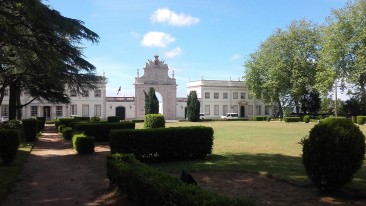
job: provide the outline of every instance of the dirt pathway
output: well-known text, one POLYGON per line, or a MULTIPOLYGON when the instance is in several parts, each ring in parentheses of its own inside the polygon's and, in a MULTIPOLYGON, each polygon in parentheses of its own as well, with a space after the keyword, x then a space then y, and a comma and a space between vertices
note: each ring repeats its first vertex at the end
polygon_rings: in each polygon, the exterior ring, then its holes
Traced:
POLYGON ((19 177, 13 192, 9 195, 3 205, 6 206, 16 206, 51 205, 55 206, 62 205, 115 205, 114 198, 107 195, 110 193, 109 185, 109 181, 106 176, 106 157, 109 153, 109 145, 96 144, 95 153, 86 155, 77 155, 72 148, 70 141, 64 141, 61 136, 55 132, 51 126, 46 126, 45 131, 35 145, 19 177))

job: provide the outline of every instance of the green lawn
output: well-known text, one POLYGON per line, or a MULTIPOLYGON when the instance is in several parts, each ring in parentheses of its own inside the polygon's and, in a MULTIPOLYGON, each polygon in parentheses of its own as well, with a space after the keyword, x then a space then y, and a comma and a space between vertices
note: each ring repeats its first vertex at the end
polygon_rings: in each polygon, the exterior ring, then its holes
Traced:
MULTIPOLYGON (((267 174, 286 181, 301 185, 311 184, 306 176, 301 160, 302 146, 298 142, 309 133, 310 129, 316 124, 312 123, 307 124, 303 123, 267 122, 243 121, 213 121, 211 122, 201 122, 197 123, 185 122, 167 123, 165 127, 200 125, 212 127, 215 133, 214 138, 213 154, 204 161, 186 161, 170 163, 154 164, 157 167, 169 171, 180 171, 181 169, 194 170, 242 170, 259 172, 263 174, 267 174)), ((366 192, 366 170, 364 166, 356 175, 353 182, 349 187, 361 189, 366 192)), ((361 130, 366 134, 366 126, 360 126, 361 130)), ((143 124, 139 123, 135 128, 141 128, 143 124)))
POLYGON ((27 144, 29 143, 22 143, 19 147, 16 157, 14 161, 11 165, 5 166, 1 164, 0 165, 0 206, 9 191, 12 187, 21 171, 30 153, 33 143, 27 144))

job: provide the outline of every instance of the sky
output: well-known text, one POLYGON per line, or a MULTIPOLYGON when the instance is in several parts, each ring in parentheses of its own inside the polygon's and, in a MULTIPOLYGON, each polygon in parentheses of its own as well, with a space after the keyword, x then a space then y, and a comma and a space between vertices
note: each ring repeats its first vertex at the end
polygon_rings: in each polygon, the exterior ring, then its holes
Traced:
POLYGON ((134 88, 133 84, 139 68, 141 77, 146 62, 150 59, 154 59, 155 54, 169 66, 169 76, 172 77, 172 69, 178 85, 176 97, 187 97, 187 82, 197 80, 240 80, 244 74, 244 63, 250 54, 256 51, 260 44, 272 34, 276 28, 286 29, 292 21, 304 19, 322 25, 331 14, 332 9, 343 8, 348 0, 188 0, 43 0, 43 3, 58 11, 64 16, 83 21, 85 26, 98 34, 100 38, 98 44, 83 43, 83 53, 88 61, 97 67, 97 75, 104 75, 108 78, 107 89, 107 96, 134 96, 134 88), (122 90, 117 94, 119 86, 122 90))

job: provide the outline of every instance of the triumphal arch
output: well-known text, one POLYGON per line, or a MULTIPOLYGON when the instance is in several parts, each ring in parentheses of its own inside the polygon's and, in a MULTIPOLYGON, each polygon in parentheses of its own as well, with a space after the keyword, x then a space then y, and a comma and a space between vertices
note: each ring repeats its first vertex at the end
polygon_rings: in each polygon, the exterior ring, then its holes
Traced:
POLYGON ((140 78, 139 71, 137 71, 137 75, 135 78, 135 84, 134 82, 135 90, 135 114, 136 119, 143 119, 145 114, 145 108, 144 110, 145 102, 145 97, 144 90, 147 94, 150 87, 154 88, 156 92, 160 94, 162 98, 161 100, 163 113, 162 113, 165 117, 165 119, 176 119, 176 93, 177 87, 176 80, 174 77, 174 70, 172 73, 172 77, 169 77, 168 73, 169 69, 167 64, 163 61, 159 60, 159 55, 154 55, 155 59, 150 61, 150 58, 143 69, 144 73, 140 78))

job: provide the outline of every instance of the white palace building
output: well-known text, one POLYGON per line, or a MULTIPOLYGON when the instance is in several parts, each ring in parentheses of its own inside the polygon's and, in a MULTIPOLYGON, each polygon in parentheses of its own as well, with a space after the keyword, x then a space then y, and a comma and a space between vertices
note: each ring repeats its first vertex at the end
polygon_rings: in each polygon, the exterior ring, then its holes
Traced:
MULTIPOLYGON (((149 59, 144 68, 144 74, 140 77, 138 71, 135 80, 135 97, 106 97, 106 87, 107 81, 101 82, 97 85, 97 89, 89 92, 86 96, 82 97, 72 90, 69 90, 71 103, 67 104, 55 104, 42 101, 34 101, 22 109, 22 119, 33 117, 46 117, 47 120, 53 120, 59 117, 77 116, 86 117, 98 116, 102 119, 106 119, 109 116, 119 116, 123 119, 129 120, 134 119, 143 119, 145 114, 144 107, 144 91, 148 91, 150 87, 153 87, 157 93, 161 94, 160 111, 167 120, 181 119, 185 119, 185 113, 187 102, 187 97, 179 98, 176 97, 177 86, 173 71, 171 78, 168 74, 169 69, 167 64, 163 61, 159 60, 159 56, 155 55, 154 61, 149 59)), ((249 95, 249 91, 242 81, 206 80, 188 81, 187 88, 187 94, 191 91, 196 91, 201 104, 201 113, 205 114, 206 118, 219 118, 220 116, 229 112, 238 113, 240 118, 251 118, 255 115, 273 115, 272 104, 265 104, 259 100, 253 98, 249 95)), ((8 104, 9 100, 7 90, 5 94, 1 107, 1 116, 8 116, 9 108, 8 104)), ((22 92, 21 102, 25 103, 32 99, 22 92)))

